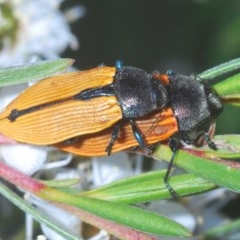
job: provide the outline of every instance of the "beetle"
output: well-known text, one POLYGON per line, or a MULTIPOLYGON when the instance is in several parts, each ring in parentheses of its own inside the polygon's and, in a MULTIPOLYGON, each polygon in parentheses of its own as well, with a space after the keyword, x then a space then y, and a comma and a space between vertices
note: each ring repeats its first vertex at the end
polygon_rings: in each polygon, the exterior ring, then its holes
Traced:
POLYGON ((116 72, 113 84, 97 88, 87 89, 81 92, 82 97, 86 100, 100 97, 101 96, 110 96, 115 95, 122 110, 123 116, 121 118, 129 121, 124 124, 120 122, 116 123, 113 128, 101 131, 96 134, 89 134, 70 146, 60 143, 57 146, 65 150, 81 155, 88 155, 88 153, 96 155, 104 155, 105 152, 114 152, 138 145, 145 147, 154 143, 170 139, 170 146, 174 154, 178 147, 178 139, 188 144, 194 143, 198 138, 203 137, 211 148, 215 149, 215 146, 208 136, 206 132, 212 123, 222 110, 222 104, 216 92, 209 86, 193 76, 187 76, 170 72, 166 74, 160 74, 156 72, 149 75, 139 69, 131 67, 120 67, 116 72), (90 150, 87 146, 94 146, 99 145, 98 151, 90 150), (124 137, 119 137, 119 127, 122 124, 122 130, 124 137), (103 139, 111 139, 108 144, 103 139), (133 132, 134 138, 130 137, 130 132, 133 132), (103 145, 107 145, 107 149, 103 149, 103 145), (115 141, 119 138, 119 144, 115 141), (111 136, 107 136, 112 132, 111 136))
POLYGON ((217 94, 210 86, 193 76, 187 76, 170 72, 163 74, 156 72, 149 74, 140 68, 123 66, 121 62, 117 62, 115 67, 102 66, 81 72, 68 73, 42 80, 26 90, 10 103, 0 115, 0 132, 6 136, 20 142, 42 145, 53 145, 67 151, 82 155, 104 155, 138 145, 142 148, 155 143, 168 140, 173 153, 164 182, 174 197, 175 193, 167 181, 168 176, 180 141, 191 144, 200 137, 204 137, 210 147, 216 149, 215 145, 206 134, 206 130, 222 111, 222 104, 217 94))

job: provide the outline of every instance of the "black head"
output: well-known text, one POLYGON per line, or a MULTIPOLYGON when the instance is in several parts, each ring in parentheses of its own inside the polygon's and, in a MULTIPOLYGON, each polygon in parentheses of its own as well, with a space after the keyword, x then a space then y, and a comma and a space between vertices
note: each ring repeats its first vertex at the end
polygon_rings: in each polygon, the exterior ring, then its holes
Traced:
POLYGON ((192 76, 188 77, 183 75, 177 74, 170 77, 170 102, 173 109, 175 115, 178 121, 179 131, 183 131, 190 132, 194 130, 198 131, 210 125, 221 112, 222 110, 222 105, 220 100, 218 96, 214 90, 203 82, 196 78, 192 76))

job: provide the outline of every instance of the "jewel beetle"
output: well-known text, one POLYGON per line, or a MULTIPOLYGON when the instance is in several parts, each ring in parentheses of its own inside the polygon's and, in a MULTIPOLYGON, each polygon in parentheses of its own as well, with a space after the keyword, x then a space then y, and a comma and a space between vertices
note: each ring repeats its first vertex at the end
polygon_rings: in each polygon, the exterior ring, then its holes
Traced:
MULTIPOLYGON (((64 150, 82 155, 102 155, 139 145, 143 148, 160 141, 170 140, 170 146, 173 152, 172 158, 165 179, 166 185, 168 175, 180 141, 191 144, 202 135, 211 148, 215 148, 205 131, 222 111, 222 104, 217 94, 210 86, 193 76, 187 76, 170 72, 163 74, 156 72, 149 74, 143 70, 135 67, 122 66, 121 62, 117 62, 115 67, 100 66, 86 71, 68 73, 42 80, 26 90, 10 103, 0 115, 0 132, 6 136, 20 142, 42 145, 54 145, 64 150), (106 143, 104 149, 102 144, 96 147, 99 142, 106 143)), ((174 195, 173 189, 167 184, 169 191, 174 195)))
POLYGON ((141 147, 145 147, 144 136, 138 128, 136 121, 149 116, 153 113, 160 113, 169 107, 172 111, 177 123, 177 135, 185 141, 190 141, 196 137, 200 131, 204 131, 219 114, 222 110, 222 105, 219 98, 212 88, 194 77, 171 73, 164 74, 160 74, 156 72, 149 74, 142 70, 134 67, 123 67, 119 61, 116 67, 107 67, 103 66, 80 72, 68 73, 42 80, 26 90, 10 103, 0 115, 0 132, 8 137, 21 142, 43 145, 53 144, 67 140, 76 137, 99 132, 110 127, 115 126, 113 130, 111 148, 118 134, 119 127, 123 121, 128 121, 131 125, 134 136, 141 147))

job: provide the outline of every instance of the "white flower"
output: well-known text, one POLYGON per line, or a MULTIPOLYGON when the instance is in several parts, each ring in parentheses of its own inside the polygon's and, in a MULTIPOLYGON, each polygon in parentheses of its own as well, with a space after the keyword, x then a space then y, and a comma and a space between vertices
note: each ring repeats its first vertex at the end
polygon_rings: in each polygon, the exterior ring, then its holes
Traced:
POLYGON ((136 155, 133 159, 130 159, 128 154, 125 152, 121 152, 107 157, 103 157, 93 158, 92 163, 92 180, 94 188, 98 187, 117 180, 129 177, 141 172, 142 170, 142 159, 140 155, 136 155), (135 167, 134 169, 133 167, 134 159, 136 162, 135 167))
POLYGON ((18 170, 23 172, 28 175, 32 175, 32 174, 40 169, 41 169, 47 158, 47 153, 45 149, 43 148, 26 145, 16 144, 18 145, 2 145, 0 148, 0 153, 5 162, 10 166, 11 166, 18 170))
MULTIPOLYGON (((60 0, 40 0, 36 1, 28 0, 2 0, 0 3, 0 32, 4 32, 0 40, 2 47, 0 54, 0 66, 8 66, 20 64, 29 61, 32 56, 40 56, 47 59, 56 58, 69 46, 75 50, 78 46, 78 42, 75 36, 71 32, 68 22, 64 14, 60 11, 59 7, 62 1, 60 0)), ((83 16, 85 10, 79 6, 71 11, 74 15, 74 19, 83 16)))

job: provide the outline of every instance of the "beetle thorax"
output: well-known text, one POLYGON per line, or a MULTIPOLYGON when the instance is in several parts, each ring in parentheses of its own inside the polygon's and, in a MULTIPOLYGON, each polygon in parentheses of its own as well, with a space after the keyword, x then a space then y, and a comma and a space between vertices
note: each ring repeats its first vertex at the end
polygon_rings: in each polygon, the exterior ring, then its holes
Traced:
POLYGON ((163 84, 158 80, 152 79, 151 75, 149 75, 144 71, 140 69, 131 67, 123 67, 118 69, 115 75, 113 86, 115 95, 122 109, 123 113, 123 117, 128 119, 132 119, 148 115, 149 114, 158 109, 162 109, 166 106, 168 98, 167 96, 167 92, 163 84))

